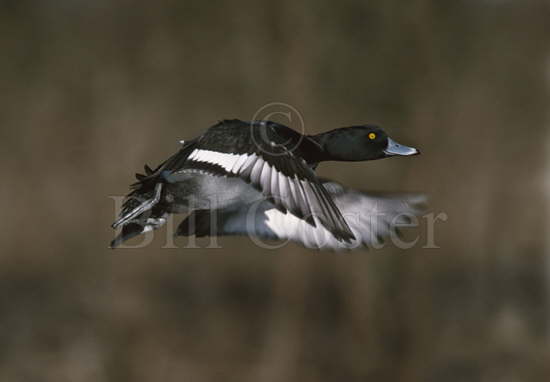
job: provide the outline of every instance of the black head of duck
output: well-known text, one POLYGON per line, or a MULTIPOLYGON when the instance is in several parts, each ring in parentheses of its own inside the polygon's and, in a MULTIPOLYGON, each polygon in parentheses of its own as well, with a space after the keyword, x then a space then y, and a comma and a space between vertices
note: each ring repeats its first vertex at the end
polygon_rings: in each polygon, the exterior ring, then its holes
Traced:
POLYGON ((371 125, 367 124, 340 128, 316 135, 310 137, 321 146, 325 155, 324 160, 345 161, 360 161, 375 160, 395 156, 409 156, 421 154, 418 149, 400 144, 388 136, 388 134, 381 128, 375 125, 371 125))

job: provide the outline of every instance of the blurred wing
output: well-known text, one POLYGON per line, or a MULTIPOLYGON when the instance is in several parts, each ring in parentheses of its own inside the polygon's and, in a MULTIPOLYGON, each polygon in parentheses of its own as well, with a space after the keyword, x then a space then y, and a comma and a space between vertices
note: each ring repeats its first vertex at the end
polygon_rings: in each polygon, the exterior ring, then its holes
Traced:
POLYGON ((398 227, 409 224, 412 217, 421 214, 427 197, 420 194, 382 194, 378 195, 344 188, 340 183, 323 180, 322 184, 342 213, 355 237, 351 242, 338 241, 333 234, 320 224, 313 226, 289 213, 282 212, 265 200, 261 204, 238 210, 228 211, 216 211, 216 224, 212 224, 212 213, 196 214, 191 225, 189 219, 183 222, 177 232, 181 235, 249 235, 269 239, 291 240, 300 243, 308 248, 340 250, 345 249, 352 249, 364 246, 370 247, 382 245, 384 237, 395 234, 398 227))

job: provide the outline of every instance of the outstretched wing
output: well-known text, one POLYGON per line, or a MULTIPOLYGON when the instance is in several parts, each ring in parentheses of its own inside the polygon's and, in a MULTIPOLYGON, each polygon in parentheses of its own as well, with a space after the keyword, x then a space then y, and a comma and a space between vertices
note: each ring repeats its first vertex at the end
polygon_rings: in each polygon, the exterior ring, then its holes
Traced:
POLYGON ((286 137, 276 136, 277 131, 270 131, 272 140, 254 139, 251 132, 247 138, 250 144, 245 149, 238 153, 228 152, 232 146, 217 142, 213 145, 207 134, 193 152, 189 155, 185 164, 180 171, 184 171, 188 168, 198 168, 219 175, 234 176, 239 177, 250 184, 258 190, 282 213, 288 213, 314 227, 320 224, 328 230, 339 241, 351 242, 354 236, 331 196, 322 185, 313 171, 299 154, 298 150, 292 150, 292 145, 281 143, 286 137))

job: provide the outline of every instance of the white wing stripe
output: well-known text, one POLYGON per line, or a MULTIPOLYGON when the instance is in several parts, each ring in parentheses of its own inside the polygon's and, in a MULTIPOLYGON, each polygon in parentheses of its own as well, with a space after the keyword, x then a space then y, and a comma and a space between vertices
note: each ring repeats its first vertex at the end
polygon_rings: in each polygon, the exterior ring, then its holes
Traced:
POLYGON ((256 155, 250 156, 246 154, 241 154, 223 153, 210 150, 195 149, 189 156, 189 159, 193 161, 201 162, 219 165, 228 172, 236 174, 243 168, 243 164, 248 163, 253 161, 256 155))

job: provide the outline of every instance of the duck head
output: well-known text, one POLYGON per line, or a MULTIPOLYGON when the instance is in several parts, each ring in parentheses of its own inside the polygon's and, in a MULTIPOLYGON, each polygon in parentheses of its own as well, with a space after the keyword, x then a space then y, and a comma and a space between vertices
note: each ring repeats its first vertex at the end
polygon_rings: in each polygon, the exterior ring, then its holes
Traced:
POLYGON ((326 156, 326 160, 347 161, 361 161, 381 159, 393 156, 409 156, 421 154, 416 148, 403 145, 398 143, 389 137, 383 129, 374 125, 361 125, 341 128, 330 131, 311 137, 320 144, 326 156))

